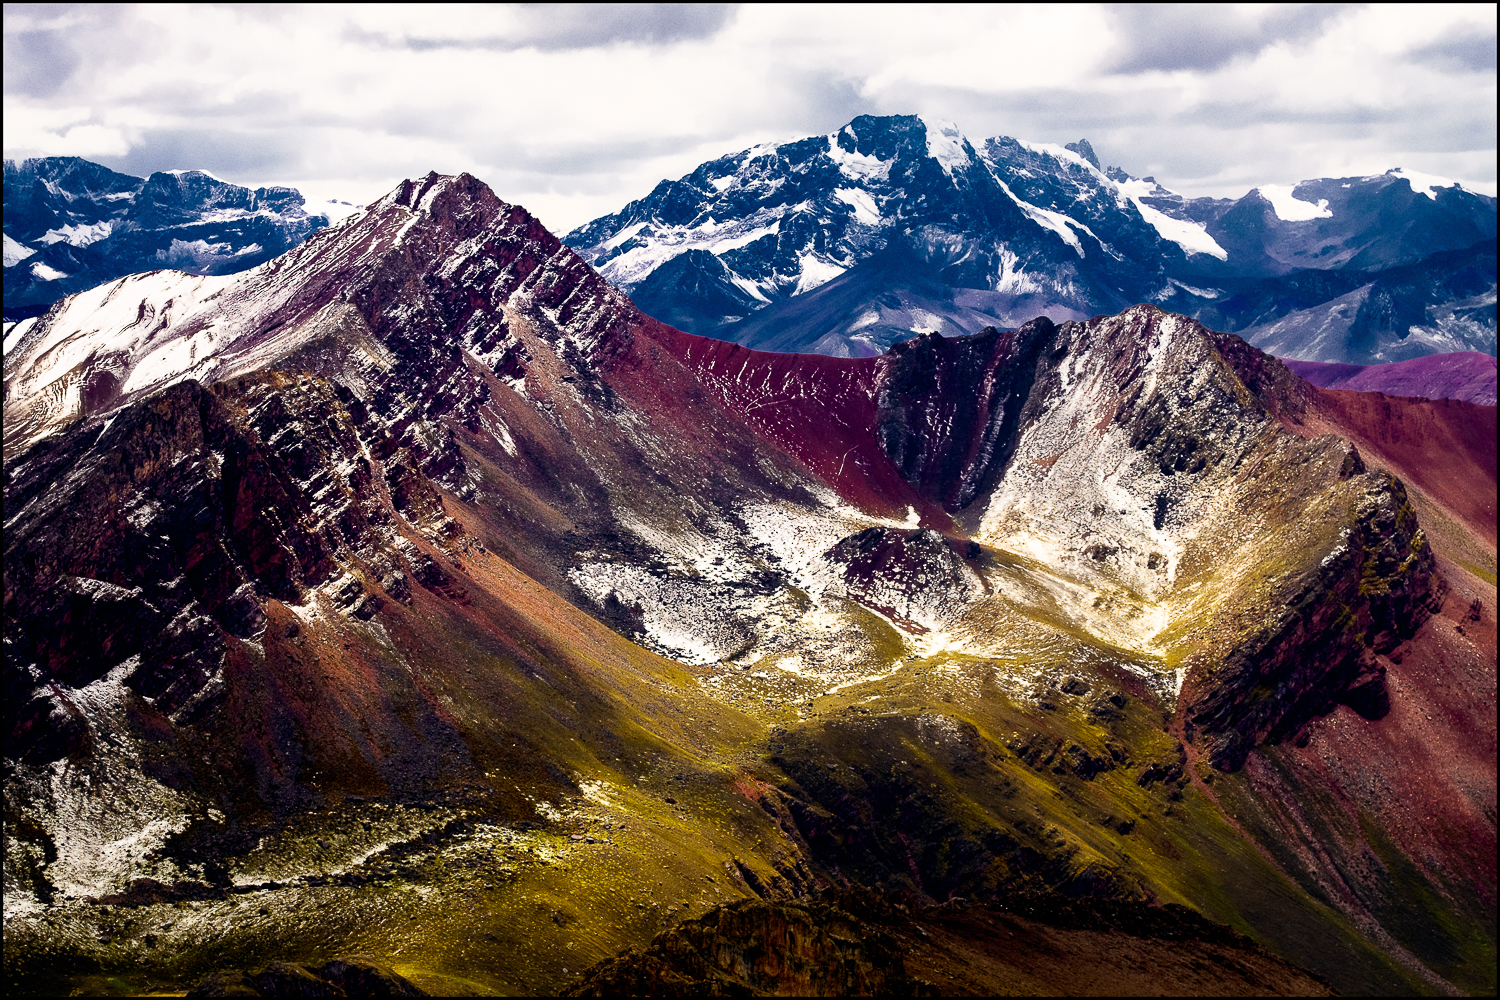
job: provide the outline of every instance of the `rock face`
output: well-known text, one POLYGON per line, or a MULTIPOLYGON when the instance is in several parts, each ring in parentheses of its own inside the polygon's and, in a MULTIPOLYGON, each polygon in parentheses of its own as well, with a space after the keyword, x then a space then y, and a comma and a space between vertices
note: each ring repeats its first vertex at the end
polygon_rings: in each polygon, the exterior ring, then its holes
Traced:
MULTIPOLYGON (((1269 614, 1254 637, 1191 678, 1193 692, 1184 710, 1191 731, 1196 728, 1209 759, 1223 769, 1237 769, 1256 743, 1287 741, 1310 719, 1326 714, 1341 701, 1371 720, 1383 717, 1390 708, 1381 658, 1411 636, 1442 603, 1447 586, 1436 575, 1435 560, 1400 483, 1386 476, 1368 477, 1362 493, 1352 497, 1352 518, 1341 531, 1341 540, 1316 566, 1286 576, 1271 599, 1269 614)), ((1351 475, 1365 472, 1356 452, 1341 464, 1351 475)))
POLYGON ((841 540, 823 555, 836 570, 849 596, 902 622, 936 623, 948 618, 982 587, 979 580, 943 536, 928 528, 905 532, 894 529, 873 527, 841 540))
POLYGON ((1103 168, 1087 140, 1064 147, 1001 137, 971 144, 952 124, 910 116, 860 117, 833 134, 756 148, 720 158, 569 234, 565 240, 652 315, 679 328, 767 350, 814 352, 846 357, 873 355, 919 333, 976 334, 987 326, 1014 327, 1042 313, 1061 322, 1148 301, 1244 336, 1272 352, 1309 360, 1368 363, 1457 350, 1495 351, 1495 199, 1403 172, 1258 188, 1239 199, 1188 198, 1115 167, 1103 168))
MULTIPOLYGON (((502 990, 556 991, 574 968, 652 939, 668 919, 753 895, 778 904, 827 884, 883 885, 925 901, 1022 893, 1192 902, 1354 993, 1473 978, 1479 946, 1435 944, 1368 899, 1406 899, 1483 938, 1485 896, 1418 865, 1458 865, 1495 833, 1471 792, 1485 772, 1424 770, 1444 825, 1361 827, 1288 875, 1262 860, 1296 841, 1295 828, 1253 833, 1231 821, 1293 786, 1264 782, 1265 761, 1348 745, 1409 724, 1412 708, 1381 676, 1425 666, 1467 692, 1482 672, 1432 637, 1444 585, 1472 600, 1469 571, 1434 554, 1427 524, 1482 536, 1485 489, 1453 492, 1451 470, 1493 484, 1492 414, 1482 408, 1320 391, 1242 340, 1153 307, 959 338, 930 334, 876 359, 761 353, 652 321, 529 215, 470 177, 428 175, 263 266, 232 276, 136 275, 75 295, 12 332, 5 359, 5 682, 7 972, 64 993, 85 970, 143 966, 195 981, 236 953, 264 959, 374 949, 502 990), (1316 742, 1354 708, 1376 717, 1344 742, 1316 742), (1442 469, 1416 443, 1443 434, 1442 469)), ((849 938, 795 936, 864 976, 899 975, 849 938)), ((1490 643, 1483 613, 1461 633, 1490 643)), ((1345 807, 1316 800, 1314 827, 1345 807)), ((1434 746, 1473 743, 1444 729, 1434 746)))
POLYGON ((131 273, 170 268, 197 274, 228 274, 248 269, 280 255, 329 223, 328 216, 307 213, 301 193, 286 187, 250 189, 227 183, 200 171, 159 172, 145 179, 124 175, 77 157, 54 157, 4 163, 5 307, 7 321, 43 312, 47 306, 67 295, 131 273))
POLYGON ((892 347, 878 362, 876 434, 889 459, 920 492, 953 513, 969 506, 1007 465, 1015 446, 1022 410, 1032 391, 1038 356, 1055 330, 1045 318, 1003 335, 991 329, 974 337, 949 341, 938 334, 926 334, 892 347))

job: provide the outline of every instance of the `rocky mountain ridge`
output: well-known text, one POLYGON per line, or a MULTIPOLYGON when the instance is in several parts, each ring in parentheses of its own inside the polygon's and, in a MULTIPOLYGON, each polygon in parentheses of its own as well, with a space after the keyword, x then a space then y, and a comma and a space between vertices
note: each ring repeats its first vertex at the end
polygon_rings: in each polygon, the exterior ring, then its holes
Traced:
POLYGON ((1074 320, 1148 301, 1245 335, 1256 344, 1272 336, 1266 325, 1353 292, 1386 304, 1335 335, 1278 340, 1277 353, 1308 360, 1368 362, 1457 350, 1494 351, 1495 200, 1439 178, 1404 171, 1258 187, 1239 199, 1189 198, 1100 162, 1087 141, 1059 146, 998 137, 973 145, 950 123, 913 116, 859 117, 831 135, 757 147, 707 163, 678 181, 664 181, 648 196, 568 234, 565 240, 655 317, 684 329, 764 349, 858 356, 876 354, 915 333, 974 334, 987 325, 1014 326, 1037 314, 1074 320), (1417 281, 1384 272, 1429 263, 1417 281), (1341 290, 1319 289, 1308 275, 1327 275, 1341 290), (1390 284, 1400 286, 1392 315, 1390 284), (1478 269, 1449 288, 1455 274, 1478 269))
MULTIPOLYGON (((1347 405, 1241 341, 1147 305, 1083 322, 1035 321, 962 339, 929 334, 875 359, 773 354, 684 333, 649 318, 532 217, 470 177, 428 175, 269 263, 235 276, 139 275, 78 295, 14 332, 5 357, 7 960, 22 982, 132 968, 195 982, 208 970, 407 951, 416 970, 544 993, 679 918, 740 898, 786 899, 843 883, 996 901, 1024 892, 1189 905, 1351 991, 1482 988, 1487 868, 1468 852, 1494 840, 1481 765, 1423 771, 1437 823, 1420 824, 1336 774, 1326 799, 1296 796, 1331 832, 1309 853, 1280 802, 1317 761, 1374 759, 1371 741, 1409 722, 1413 676, 1481 692, 1493 618, 1483 607, 1455 640, 1450 619, 1482 583, 1428 538, 1467 544, 1482 516, 1379 429, 1430 417, 1457 434, 1444 475, 1494 482, 1493 445, 1465 435, 1493 411, 1395 400, 1384 422, 1356 423, 1347 405), (1414 899, 1456 930, 1443 941, 1399 919, 1414 899), (1345 802, 1378 820, 1349 828, 1345 802)), ((1481 754, 1494 712, 1465 694, 1424 738, 1456 762, 1481 754)), ((1376 762, 1357 776, 1395 779, 1394 763, 1376 762)))

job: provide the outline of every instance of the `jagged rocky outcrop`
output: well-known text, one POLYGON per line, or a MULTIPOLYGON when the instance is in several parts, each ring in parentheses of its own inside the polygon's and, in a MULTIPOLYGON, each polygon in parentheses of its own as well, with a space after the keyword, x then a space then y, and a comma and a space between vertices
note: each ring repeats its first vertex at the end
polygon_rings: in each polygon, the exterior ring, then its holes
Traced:
MULTIPOLYGON (((872 527, 843 539, 822 555, 834 569, 846 595, 899 621, 914 623, 937 623, 951 615, 982 588, 979 578, 955 549, 955 544, 932 529, 903 530, 886 527, 872 527)), ((977 557, 978 547, 972 543, 958 543, 966 553, 977 557)))
MULTIPOLYGON (((6 755, 42 765, 122 738, 109 717, 87 719, 75 702, 92 685, 116 685, 136 707, 131 724, 137 735, 161 731, 210 736, 243 689, 234 677, 269 627, 296 635, 284 607, 324 604, 329 612, 368 622, 388 603, 410 603, 414 586, 449 595, 448 579, 429 554, 472 544, 445 511, 434 487, 363 408, 319 380, 273 376, 205 386, 187 381, 117 413, 108 424, 57 435, 6 470, 16 512, 6 526, 6 755)), ((223 771, 181 772, 177 785, 255 789, 278 809, 307 800, 294 775, 313 738, 218 732, 217 738, 259 744, 257 753, 223 771)), ((398 750, 415 724, 419 742, 451 738, 426 705, 400 723, 377 710, 356 724, 367 733, 385 729, 386 750, 371 762, 387 783, 400 787, 409 780, 413 759, 398 750)), ((361 736, 346 730, 333 743, 361 736)))
POLYGON ((1383 658, 1413 634, 1441 604, 1447 587, 1436 571, 1434 556, 1400 482, 1387 475, 1367 473, 1357 453, 1351 450, 1340 464, 1340 474, 1357 477, 1358 487, 1348 501, 1351 508, 1336 545, 1314 565, 1305 565, 1282 577, 1257 628, 1219 661, 1208 661, 1190 680, 1192 693, 1183 709, 1188 728, 1214 765, 1227 770, 1239 768, 1254 745, 1289 740, 1309 721, 1343 702, 1371 720, 1381 718, 1390 709, 1383 658))
POLYGON ((876 433, 887 456, 917 490, 952 512, 968 507, 985 487, 991 486, 1008 461, 1015 444, 1022 409, 1031 394, 1038 352, 1044 349, 1055 330, 1045 317, 1003 334, 991 328, 974 337, 948 339, 937 333, 925 334, 895 346, 878 361, 876 433))

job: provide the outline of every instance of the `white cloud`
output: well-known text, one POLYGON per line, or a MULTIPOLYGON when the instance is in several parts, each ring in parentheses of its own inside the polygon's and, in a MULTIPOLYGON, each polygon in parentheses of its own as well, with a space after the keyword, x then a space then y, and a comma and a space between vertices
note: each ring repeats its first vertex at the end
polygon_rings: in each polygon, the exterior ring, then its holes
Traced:
POLYGON ((8 5, 5 20, 4 155, 83 155, 132 173, 197 166, 242 183, 292 183, 319 197, 367 201, 406 176, 468 169, 560 231, 608 211, 713 157, 758 143, 828 132, 859 113, 921 113, 954 121, 974 140, 1000 133, 1056 143, 1087 136, 1105 160, 1190 193, 1241 194, 1251 187, 1333 174, 1372 173, 1398 166, 1458 178, 1473 189, 1494 190, 1496 77, 1491 59, 1496 18, 1494 5, 1324 7, 1303 5, 1161 6, 1048 5, 687 7, 322 5, 78 6, 8 5))

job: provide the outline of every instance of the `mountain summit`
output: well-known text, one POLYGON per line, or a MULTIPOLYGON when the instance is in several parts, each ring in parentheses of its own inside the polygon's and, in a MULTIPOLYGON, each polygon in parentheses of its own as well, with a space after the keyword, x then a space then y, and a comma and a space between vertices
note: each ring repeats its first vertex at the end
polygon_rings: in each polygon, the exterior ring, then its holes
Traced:
POLYGON ((998 137, 973 145, 950 123, 910 116, 861 117, 830 135, 759 147, 709 162, 677 181, 663 181, 650 195, 568 234, 566 242, 652 314, 684 329, 765 349, 857 356, 873 354, 918 332, 973 333, 987 325, 1013 326, 1040 312, 1059 319, 1080 318, 1142 302, 1155 303, 1257 338, 1279 336, 1278 351, 1305 359, 1366 363, 1461 349, 1493 350, 1495 200, 1439 178, 1404 172, 1259 187, 1238 200, 1182 197, 1156 183, 1101 164, 1086 139, 1063 147, 998 137), (1312 326, 1322 318, 1319 334, 1285 335, 1286 323, 1312 326))

